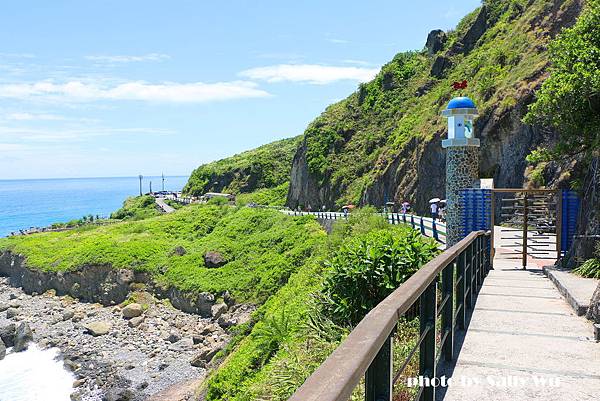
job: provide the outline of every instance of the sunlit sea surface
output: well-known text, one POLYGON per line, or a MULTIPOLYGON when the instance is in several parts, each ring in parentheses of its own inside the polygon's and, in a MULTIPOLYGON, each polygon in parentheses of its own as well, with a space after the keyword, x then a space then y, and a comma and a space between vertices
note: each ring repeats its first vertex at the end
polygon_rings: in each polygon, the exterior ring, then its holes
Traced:
MULTIPOLYGON (((139 177, 120 177, 116 178, 43 179, 21 180, 0 180, 0 236, 5 236, 12 232, 33 227, 42 227, 58 222, 64 222, 90 215, 107 217, 110 213, 119 208, 126 197, 139 194, 139 177)), ((177 177, 165 177, 165 190, 177 191, 182 189, 188 177, 177 177)), ((148 193, 150 180, 154 191, 160 190, 162 186, 161 177, 143 177, 143 191, 148 193)))

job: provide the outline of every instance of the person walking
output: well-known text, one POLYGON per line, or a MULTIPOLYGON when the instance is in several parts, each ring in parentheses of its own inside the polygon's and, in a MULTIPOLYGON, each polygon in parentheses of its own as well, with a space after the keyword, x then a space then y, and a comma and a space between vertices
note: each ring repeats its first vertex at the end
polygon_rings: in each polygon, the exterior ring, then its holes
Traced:
POLYGON ((434 222, 439 216, 439 206, 437 202, 432 202, 430 205, 431 212, 431 216, 434 222))

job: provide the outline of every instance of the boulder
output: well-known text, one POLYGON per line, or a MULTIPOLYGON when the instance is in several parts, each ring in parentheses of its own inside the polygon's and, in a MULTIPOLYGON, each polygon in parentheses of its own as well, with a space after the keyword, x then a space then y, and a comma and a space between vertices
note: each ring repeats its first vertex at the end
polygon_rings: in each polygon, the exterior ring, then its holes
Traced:
POLYGON ((143 313, 143 309, 141 305, 137 303, 131 303, 123 308, 122 313, 124 318, 129 319, 141 316, 143 313))
POLYGON ((596 323, 600 323, 600 283, 596 289, 590 301, 590 305, 588 309, 586 317, 596 323))
POLYGON ((438 30, 433 30, 428 34, 425 46, 427 50, 429 55, 433 55, 442 50, 447 38, 446 33, 442 30, 436 29, 438 30))
POLYGON ((228 308, 226 304, 222 303, 218 304, 216 304, 212 306, 211 310, 213 318, 214 319, 218 319, 223 313, 227 312, 228 308))
POLYGON ((171 343, 175 343, 179 341, 181 339, 181 335, 177 332, 175 331, 171 331, 167 337, 166 339, 171 343))
POLYGON ((204 259, 205 267, 212 268, 216 268, 220 267, 224 265, 228 262, 219 252, 213 251, 209 251, 204 254, 204 259))
POLYGON ((0 338, 0 362, 6 355, 6 347, 3 341, 0 338))
POLYGON ((206 363, 210 362, 215 355, 223 348, 220 344, 214 347, 207 346, 202 348, 199 352, 194 355, 190 361, 191 365, 197 367, 205 367, 206 363))
POLYGON ((128 401, 134 399, 134 394, 131 389, 118 387, 114 387, 109 389, 108 389, 102 399, 104 401, 128 401))
POLYGON ((6 314, 7 318, 11 319, 19 315, 20 313, 20 311, 16 308, 11 307, 7 309, 6 314))
POLYGON ((172 255, 181 256, 185 255, 187 253, 186 249, 182 246, 176 246, 171 253, 172 255))
POLYGON ((0 312, 3 312, 10 308, 9 304, 5 303, 0 303, 0 312))
POLYGON ((0 326, 0 339, 2 340, 6 347, 12 347, 14 344, 14 338, 16 330, 16 327, 14 323, 9 323, 0 326))
POLYGON ((29 343, 33 341, 33 335, 32 331, 30 327, 27 322, 22 322, 17 326, 14 338, 13 352, 20 352, 26 350, 28 347, 29 343))
POLYGON ((75 315, 74 311, 70 309, 66 309, 62 314, 62 320, 65 321, 73 319, 74 315, 75 315))
POLYGON ((112 327, 112 326, 109 322, 101 321, 94 321, 96 322, 91 322, 84 325, 84 329, 85 329, 87 334, 90 334, 95 337, 104 335, 109 333, 112 327))
POLYGON ((144 321, 144 317, 143 316, 139 316, 137 317, 131 318, 128 323, 128 326, 132 328, 138 327, 144 321))

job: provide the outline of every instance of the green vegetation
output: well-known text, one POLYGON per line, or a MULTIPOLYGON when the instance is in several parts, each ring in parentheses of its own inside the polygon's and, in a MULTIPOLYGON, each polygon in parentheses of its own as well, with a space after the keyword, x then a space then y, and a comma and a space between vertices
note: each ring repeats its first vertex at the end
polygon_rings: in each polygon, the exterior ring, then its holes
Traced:
POLYGON ((573 270, 573 274, 574 273, 583 277, 590 278, 600 279, 600 242, 597 242, 595 250, 595 257, 587 260, 578 267, 573 270))
POLYGON ((324 283, 323 297, 328 309, 327 313, 336 323, 348 325, 355 325, 374 307, 417 271, 425 263, 438 253, 437 244, 433 241, 423 240, 418 232, 402 225, 395 230, 387 229, 375 231, 359 236, 346 244, 338 251, 328 264, 328 272, 324 283))
POLYGON ((154 196, 149 195, 143 195, 145 196, 130 197, 125 200, 121 208, 111 214, 111 219, 126 220, 141 220, 146 218, 161 215, 160 211, 157 209, 154 196))
POLYGON ((203 165, 194 170, 183 190, 187 194, 198 196, 208 192, 224 192, 233 193, 237 195, 241 193, 250 193, 258 190, 273 189, 289 181, 292 159, 301 138, 296 137, 277 141, 218 161, 203 165))
MULTIPOLYGON (((346 288, 350 293, 354 290, 344 286, 351 282, 359 283, 366 270, 352 267, 358 265, 366 266, 370 261, 377 264, 376 272, 395 271, 395 277, 372 284, 371 288, 378 290, 360 294, 360 299, 371 306, 376 304, 392 290, 392 281, 399 283, 432 257, 437 251, 433 243, 406 228, 390 226, 379 216, 374 215, 370 209, 356 212, 348 222, 340 221, 326 245, 321 244, 310 259, 296 272, 292 275, 287 283, 256 312, 257 322, 245 337, 237 342, 218 370, 211 375, 204 386, 207 400, 253 400, 257 399, 286 400, 327 357, 351 329, 348 319, 336 319, 336 315, 331 313, 333 302, 344 302, 342 297, 328 299, 323 294, 332 294, 331 288, 339 289, 346 288), (344 264, 344 255, 361 255, 371 259, 362 262, 356 259, 349 261, 354 265, 344 264), (364 255, 366 242, 373 248, 374 256, 364 255), (401 278, 401 269, 406 277, 401 278), (337 273, 344 271, 345 275, 337 273)), ((399 330, 406 337, 414 331, 415 322, 408 322, 405 330, 399 330)), ((397 344, 400 354, 407 348, 405 344, 397 344)))
POLYGON ((260 205, 283 206, 285 205, 286 198, 289 186, 289 181, 272 188, 263 188, 250 193, 237 195, 236 200, 237 204, 242 205, 253 203, 260 205))
POLYGON ((84 216, 80 219, 73 220, 63 223, 54 223, 49 227, 53 229, 70 228, 78 227, 91 224, 99 224, 102 222, 107 221, 100 218, 98 215, 94 217, 95 216, 91 215, 84 216))
POLYGON ((4 238, 0 239, 0 250, 10 250, 26 256, 28 266, 46 271, 60 271, 71 270, 91 264, 108 264, 115 268, 127 268, 150 272, 159 283, 176 287, 185 291, 204 291, 219 294, 227 290, 240 302, 262 303, 286 283, 291 274, 305 263, 319 243, 324 242, 326 235, 312 217, 292 218, 276 211, 201 205, 193 205, 181 209, 174 213, 150 218, 140 221, 126 221, 103 226, 86 226, 68 231, 4 238), (205 267, 203 256, 208 251, 219 251, 229 262, 222 267, 209 269, 205 267), (172 251, 177 247, 183 247, 186 252, 181 256, 172 251))
POLYGON ((550 44, 549 49, 551 63, 550 76, 537 94, 536 102, 532 105, 525 119, 529 123, 536 123, 554 128, 560 135, 560 140, 553 149, 540 149, 528 158, 532 162, 561 158, 578 154, 590 155, 600 150, 600 0, 587 0, 585 9, 574 26, 564 31, 550 44))
MULTIPOLYGON (((358 203, 366 189, 381 176, 400 154, 410 154, 415 145, 445 131, 446 121, 439 115, 451 98, 460 94, 473 98, 483 118, 502 115, 516 105, 517 100, 544 79, 543 72, 548 62, 547 47, 549 35, 541 34, 548 31, 552 23, 550 13, 554 6, 552 0, 485 0, 487 29, 469 50, 462 45, 468 32, 482 9, 477 9, 463 19, 454 31, 450 31, 443 49, 437 55, 429 56, 424 51, 399 53, 390 63, 384 65, 374 80, 360 85, 357 91, 344 100, 330 106, 308 126, 304 134, 304 143, 309 171, 322 183, 332 187, 338 195, 336 202, 338 206, 348 203, 358 203), (431 74, 432 67, 437 57, 445 57, 448 67, 435 77, 431 74), (452 90, 452 82, 469 80, 469 88, 460 92, 452 90)), ((573 4, 574 0, 567 0, 559 7, 566 8, 573 4)))

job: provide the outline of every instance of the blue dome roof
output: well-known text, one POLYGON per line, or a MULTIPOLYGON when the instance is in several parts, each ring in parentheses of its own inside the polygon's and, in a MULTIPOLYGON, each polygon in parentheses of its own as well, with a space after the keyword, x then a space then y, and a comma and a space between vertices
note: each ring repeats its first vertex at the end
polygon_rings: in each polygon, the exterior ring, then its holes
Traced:
POLYGON ((447 105, 447 109, 471 108, 475 109, 476 107, 473 101, 473 100, 468 97, 456 97, 451 100, 447 105))

